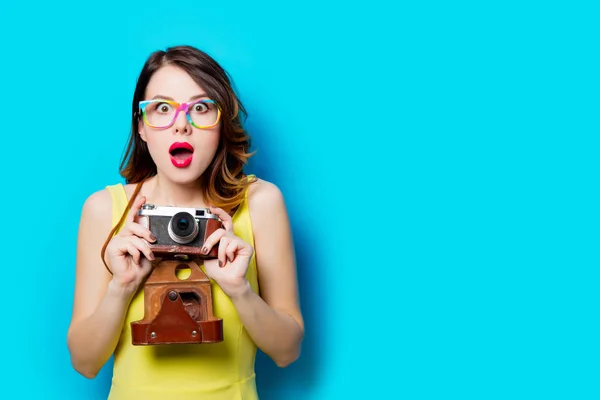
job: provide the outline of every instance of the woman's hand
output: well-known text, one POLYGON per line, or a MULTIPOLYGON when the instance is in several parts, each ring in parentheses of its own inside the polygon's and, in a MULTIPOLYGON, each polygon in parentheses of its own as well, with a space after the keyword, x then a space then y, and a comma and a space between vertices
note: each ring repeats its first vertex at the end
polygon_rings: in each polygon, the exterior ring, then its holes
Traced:
POLYGON ((218 283, 221 288, 230 298, 244 294, 250 287, 249 283, 246 278, 246 274, 249 264, 251 258, 254 253, 253 247, 234 234, 232 218, 224 210, 215 207, 211 207, 211 212, 218 216, 221 220, 223 224, 223 228, 218 229, 209 236, 204 244, 203 250, 206 255, 214 245, 218 245, 218 258, 204 260, 204 264, 207 275, 218 283))
POLYGON ((143 196, 135 200, 125 220, 124 225, 117 235, 113 237, 107 246, 106 253, 113 276, 111 283, 115 285, 126 294, 130 296, 136 292, 141 283, 150 272, 152 268, 151 262, 155 258, 147 243, 156 241, 149 229, 137 223, 137 213, 146 200, 143 196))

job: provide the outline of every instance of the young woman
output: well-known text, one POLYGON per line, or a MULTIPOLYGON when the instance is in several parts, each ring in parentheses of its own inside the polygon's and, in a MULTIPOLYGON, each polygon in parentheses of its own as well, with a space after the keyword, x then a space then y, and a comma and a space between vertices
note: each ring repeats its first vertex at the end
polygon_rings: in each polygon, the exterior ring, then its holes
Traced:
POLYGON ((249 139, 240 119, 244 109, 231 87, 227 73, 208 55, 190 46, 180 46, 153 53, 146 62, 140 74, 133 98, 131 136, 120 170, 127 183, 112 185, 90 195, 83 206, 78 236, 75 297, 68 341, 73 367, 85 377, 93 378, 114 353, 114 366, 110 399, 180 399, 256 399, 254 364, 257 347, 270 356, 278 366, 285 367, 299 357, 304 328, 298 301, 295 258, 288 216, 281 192, 274 184, 244 173, 243 168, 249 156, 249 139), (133 346, 130 323, 144 318, 144 282, 152 271, 156 257, 148 244, 156 241, 151 232, 139 221, 138 212, 145 203, 183 207, 208 208, 221 219, 223 227, 213 233, 205 243, 206 252, 218 247, 218 258, 204 261, 203 268, 211 282, 214 315, 223 319, 223 342, 207 344, 181 344, 133 346))

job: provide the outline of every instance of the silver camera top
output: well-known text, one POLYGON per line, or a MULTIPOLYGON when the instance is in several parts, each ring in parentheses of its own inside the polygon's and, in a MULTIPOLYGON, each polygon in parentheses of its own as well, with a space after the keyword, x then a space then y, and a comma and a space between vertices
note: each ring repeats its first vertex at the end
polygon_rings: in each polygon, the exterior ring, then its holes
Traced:
POLYGON ((183 212, 188 213, 196 218, 207 219, 214 219, 219 220, 219 217, 216 215, 211 213, 209 208, 176 207, 174 206, 160 206, 152 204, 147 203, 142 205, 141 209, 137 215, 144 216, 158 216, 173 217, 178 213, 183 212))

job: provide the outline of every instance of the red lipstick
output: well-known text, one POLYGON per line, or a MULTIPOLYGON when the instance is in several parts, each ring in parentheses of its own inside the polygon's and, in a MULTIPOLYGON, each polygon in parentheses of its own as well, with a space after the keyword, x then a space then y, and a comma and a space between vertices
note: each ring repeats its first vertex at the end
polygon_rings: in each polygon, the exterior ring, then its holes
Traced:
POLYGON ((171 161, 174 166, 178 168, 184 168, 190 165, 191 161, 192 161, 194 148, 189 143, 183 142, 175 142, 170 146, 169 151, 171 157, 171 161))

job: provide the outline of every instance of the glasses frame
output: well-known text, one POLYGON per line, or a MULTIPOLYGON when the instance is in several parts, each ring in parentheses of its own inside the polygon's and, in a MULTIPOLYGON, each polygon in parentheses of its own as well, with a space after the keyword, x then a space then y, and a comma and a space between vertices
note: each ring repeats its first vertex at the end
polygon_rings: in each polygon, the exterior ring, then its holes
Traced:
POLYGON ((210 99, 201 99, 196 101, 180 103, 172 100, 160 99, 152 99, 154 100, 139 101, 139 107, 142 118, 145 124, 152 128, 163 129, 171 127, 174 123, 178 116, 180 111, 184 111, 188 122, 193 126, 199 129, 208 129, 212 128, 218 124, 221 118, 221 109, 215 101, 210 99), (152 103, 166 103, 176 108, 174 116, 172 120, 168 125, 160 126, 153 125, 147 120, 146 113, 146 107, 152 103), (189 113, 190 106, 194 105, 200 103, 209 103, 217 106, 217 117, 215 123, 211 125, 197 125, 193 122, 189 113))

